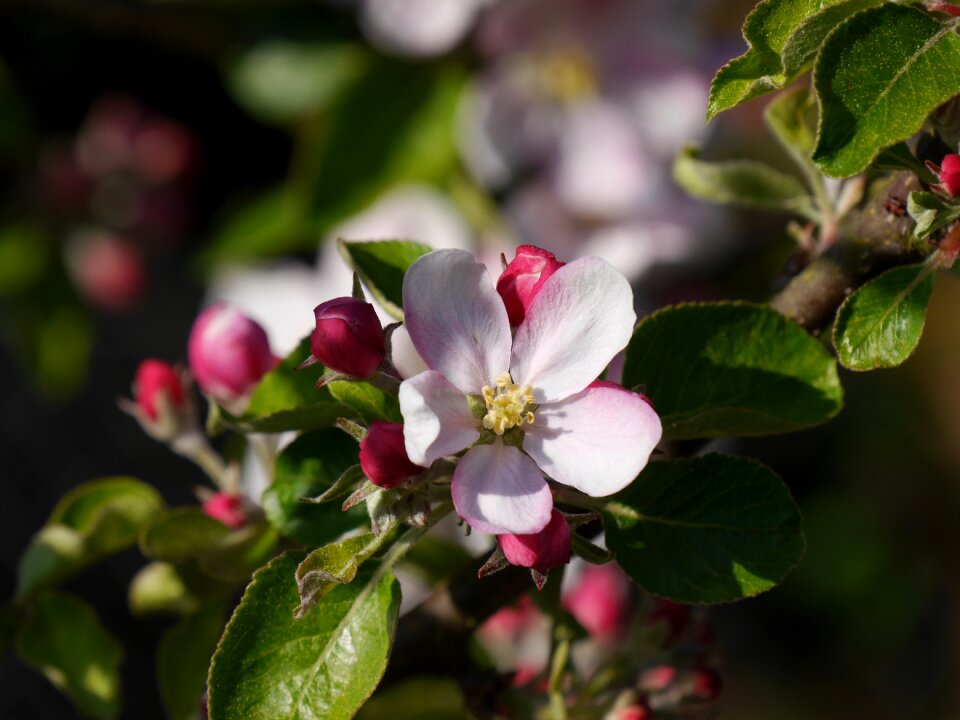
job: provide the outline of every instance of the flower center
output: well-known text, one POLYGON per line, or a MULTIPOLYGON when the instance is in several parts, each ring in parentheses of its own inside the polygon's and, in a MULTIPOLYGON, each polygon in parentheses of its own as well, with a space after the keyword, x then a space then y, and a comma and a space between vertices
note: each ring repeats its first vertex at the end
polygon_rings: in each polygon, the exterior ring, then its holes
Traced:
POLYGON ((548 96, 561 103, 573 103, 595 95, 597 91, 596 70, 592 59, 583 49, 577 46, 570 45, 557 47, 550 50, 539 60, 537 76, 541 90, 548 96))
POLYGON ((497 436, 502 436, 507 430, 520 426, 524 423, 530 424, 534 423, 534 412, 526 409, 534 403, 531 385, 519 386, 513 382, 509 372, 504 372, 495 378, 496 386, 483 386, 482 395, 486 404, 487 412, 482 421, 483 427, 494 432, 497 436))

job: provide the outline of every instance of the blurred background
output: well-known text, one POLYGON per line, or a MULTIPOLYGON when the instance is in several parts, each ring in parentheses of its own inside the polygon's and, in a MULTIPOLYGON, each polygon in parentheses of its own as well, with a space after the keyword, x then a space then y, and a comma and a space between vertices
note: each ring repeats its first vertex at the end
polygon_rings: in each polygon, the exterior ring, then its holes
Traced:
MULTIPOLYGON (((604 256, 632 279, 641 313, 681 300, 725 298, 766 299, 782 282, 793 248, 782 217, 723 210, 687 199, 670 180, 671 159, 686 142, 702 144, 710 157, 758 157, 788 171, 789 163, 763 129, 761 99, 706 126, 703 120, 709 83, 715 69, 744 49, 738 29, 753 3, 741 0, 359 0, 270 1, 0 0, 0 469, 6 494, 0 505, 0 593, 12 595, 19 556, 60 495, 82 481, 106 475, 133 475, 156 485, 171 503, 190 502, 200 471, 146 436, 116 405, 145 356, 183 362, 190 325, 203 304, 226 298, 266 326, 275 352, 284 355, 311 329, 315 304, 348 291, 350 278, 331 240, 399 237, 473 250, 491 263, 523 242, 541 245, 567 260, 583 254, 604 256)), ((960 718, 960 576, 954 551, 960 465, 960 339, 951 310, 960 300, 960 283, 939 276, 923 341, 916 356, 898 370, 844 378, 848 399, 843 415, 824 428, 780 438, 724 443, 724 450, 757 456, 784 476, 804 511, 809 554, 783 586, 761 598, 710 611, 726 660, 721 716, 739 720, 960 718)), ((133 620, 127 608, 125 587, 142 560, 132 550, 85 573, 69 587, 89 600, 124 645, 125 718, 162 718, 151 659, 165 620, 133 620)), ((73 718, 70 703, 8 653, 0 662, 0 719, 73 718)))

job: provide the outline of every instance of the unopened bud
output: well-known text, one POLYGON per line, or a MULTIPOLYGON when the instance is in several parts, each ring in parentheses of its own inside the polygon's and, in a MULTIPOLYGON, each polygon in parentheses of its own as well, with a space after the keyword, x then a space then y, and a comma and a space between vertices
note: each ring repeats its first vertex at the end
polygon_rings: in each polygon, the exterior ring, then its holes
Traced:
POLYGON ((360 299, 351 297, 340 297, 323 303, 315 308, 316 328, 311 338, 311 351, 314 357, 329 369, 357 377, 367 378, 374 373, 384 360, 386 353, 382 326, 372 305, 360 299))
POLYGON ((947 195, 954 197, 960 195, 960 155, 954 154, 949 154, 944 157, 940 166, 929 161, 925 164, 937 177, 939 184, 932 187, 947 195))
POLYGON ((722 690, 722 681, 719 675, 711 669, 705 668, 696 668, 691 671, 688 681, 689 683, 689 691, 692 696, 700 700, 707 701, 712 701, 718 698, 722 690))
POLYGON ((249 517, 245 507, 243 496, 219 492, 214 494, 204 501, 202 508, 204 513, 210 517, 233 529, 238 529, 243 527, 247 524, 249 517))
POLYGON ((190 369, 198 385, 204 392, 220 402, 227 404, 235 404, 248 396, 264 375, 276 365, 277 360, 271 351, 266 333, 260 325, 235 308, 222 304, 215 304, 202 312, 197 318, 190 333, 188 352, 190 369))
POLYGON ((496 288, 506 307, 510 324, 516 326, 522 322, 530 305, 544 284, 564 263, 557 260, 554 254, 533 245, 523 245, 518 248, 514 258, 507 266, 498 279, 496 288))
POLYGON ((563 515, 556 510, 552 510, 550 521, 541 531, 531 534, 505 534, 497 536, 499 543, 505 557, 511 564, 536 570, 542 573, 569 563, 571 554, 571 533, 569 525, 563 515))
POLYGON ((145 417, 154 422, 161 420, 161 414, 174 412, 184 407, 186 398, 180 373, 168 363, 155 359, 147 359, 140 364, 136 372, 133 388, 135 402, 145 417))
POLYGON ((98 308, 108 311, 123 311, 132 308, 144 294, 147 280, 143 257, 128 240, 112 233, 97 231, 77 233, 68 240, 65 253, 67 269, 82 296, 98 308))
POLYGON ((668 665, 661 665, 649 668, 643 671, 640 677, 638 684, 639 689, 648 692, 657 692, 665 690, 668 687, 676 680, 678 673, 675 667, 668 665))
POLYGON ((644 705, 632 705, 616 710, 608 716, 609 720, 650 720, 654 717, 649 708, 644 705))
POLYGON ((404 483, 410 478, 425 472, 426 468, 414 464, 409 458, 406 452, 402 424, 379 421, 374 421, 370 427, 360 444, 359 457, 362 470, 371 483, 383 488, 394 488, 404 483))

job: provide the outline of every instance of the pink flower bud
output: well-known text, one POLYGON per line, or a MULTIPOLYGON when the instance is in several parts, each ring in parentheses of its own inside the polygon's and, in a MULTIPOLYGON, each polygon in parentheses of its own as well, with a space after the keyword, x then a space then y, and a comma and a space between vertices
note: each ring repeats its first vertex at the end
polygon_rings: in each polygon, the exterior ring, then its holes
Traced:
POLYGON ((383 361, 386 353, 382 326, 372 305, 354 297, 341 297, 323 303, 315 308, 316 328, 311 338, 311 351, 314 357, 329 369, 357 377, 368 377, 374 373, 383 361))
POLYGON ((564 263, 558 261, 555 255, 538 247, 530 245, 523 245, 518 248, 514 258, 507 266, 497 281, 496 289, 504 301, 511 325, 517 326, 523 321, 526 311, 544 284, 564 263))
POLYGON ((934 173, 939 181, 939 184, 931 187, 953 197, 960 195, 960 155, 954 154, 949 154, 944 157, 940 166, 930 161, 926 161, 926 166, 934 173))
POLYGON ((245 397, 252 391, 264 374, 273 368, 277 361, 270 349, 266 333, 261 326, 235 308, 222 304, 215 304, 202 312, 195 321, 189 337, 188 352, 190 369, 200 388, 206 393, 221 402, 231 402, 245 397))
POLYGON ((219 492, 214 494, 204 502, 202 508, 204 513, 210 517, 233 529, 243 528, 248 523, 248 516, 242 496, 219 492))
POLYGON ((629 585, 624 575, 613 563, 603 565, 586 567, 577 584, 562 597, 562 604, 592 636, 602 639, 613 639, 626 624, 629 598, 629 585))
POLYGON ((374 421, 360 444, 359 457, 362 470, 371 483, 384 488, 393 488, 399 486, 412 477, 422 473, 427 469, 410 462, 406 452, 402 424, 374 421))
POLYGON ((179 374, 170 364, 154 359, 148 359, 139 364, 134 381, 134 398, 137 405, 144 415, 152 421, 158 421, 160 412, 164 409, 181 409, 185 404, 185 395, 183 385, 179 374))
POLYGON ((509 562, 514 565, 531 568, 543 573, 568 563, 571 555, 571 532, 568 522, 555 508, 547 525, 539 533, 518 535, 508 534, 499 535, 498 539, 501 549, 509 562))

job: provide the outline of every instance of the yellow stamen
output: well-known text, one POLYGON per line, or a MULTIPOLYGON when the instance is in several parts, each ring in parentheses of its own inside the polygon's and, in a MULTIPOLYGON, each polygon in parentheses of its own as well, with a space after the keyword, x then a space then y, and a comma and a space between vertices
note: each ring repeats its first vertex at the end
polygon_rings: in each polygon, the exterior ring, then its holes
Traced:
POLYGON ((508 430, 526 423, 531 425, 534 421, 534 413, 526 408, 534 403, 534 395, 530 385, 520 386, 514 383, 508 372, 503 372, 494 379, 496 387, 488 386, 483 387, 481 392, 487 407, 487 414, 482 418, 483 428, 493 431, 496 435, 501 436, 508 430))

